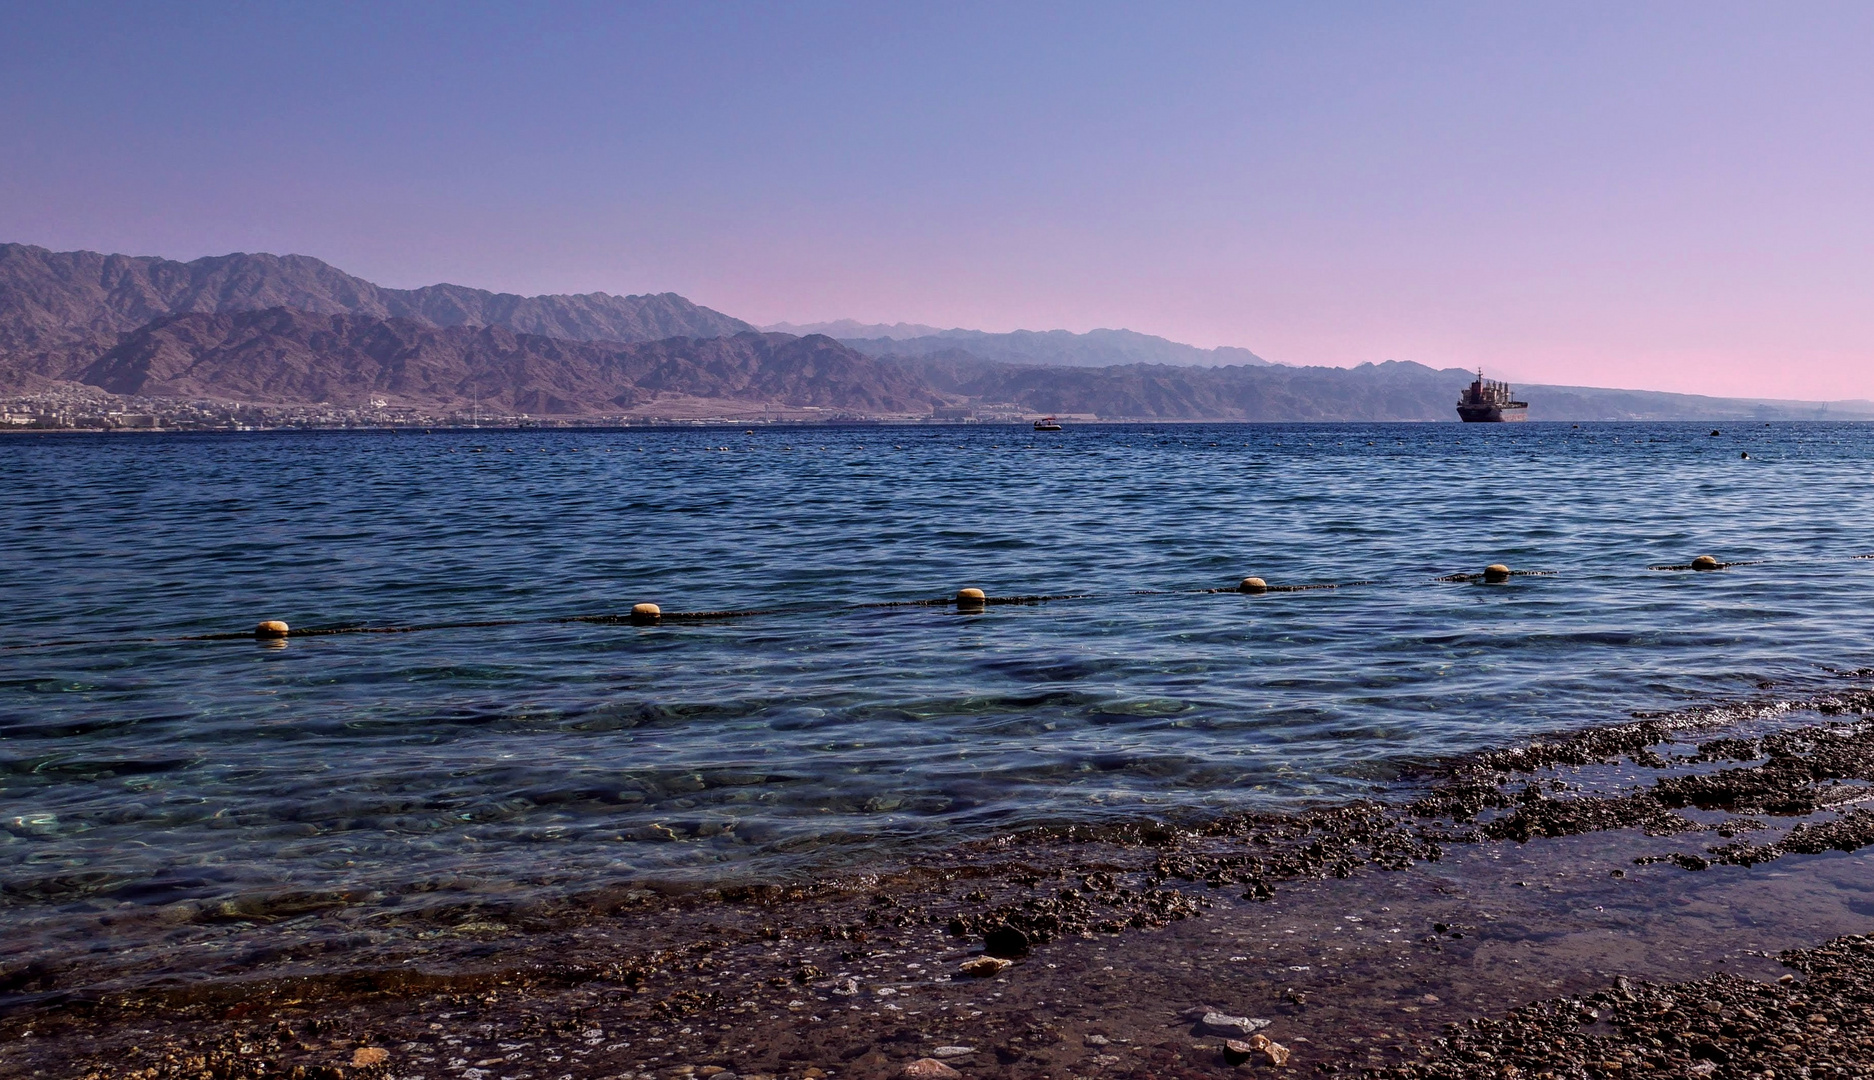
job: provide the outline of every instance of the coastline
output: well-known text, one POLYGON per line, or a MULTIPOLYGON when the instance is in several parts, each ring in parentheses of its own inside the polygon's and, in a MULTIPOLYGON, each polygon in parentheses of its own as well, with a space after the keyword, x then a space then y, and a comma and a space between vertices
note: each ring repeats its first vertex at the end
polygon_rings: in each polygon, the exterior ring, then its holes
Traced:
POLYGON ((1403 1078, 1562 1068, 1612 1075, 1595 1060, 1672 1075, 1745 1076, 1757 1069, 1873 1061, 1851 1023, 1872 993, 1868 944, 1828 941, 1874 929, 1874 893, 1863 888, 1874 815, 1856 806, 1874 779, 1874 693, 1858 688, 1798 702, 1747 703, 1597 728, 1426 767, 1413 800, 1332 805, 1297 814, 1225 816, 1200 825, 1045 829, 961 847, 939 858, 801 885, 752 883, 719 889, 624 889, 557 900, 398 912, 361 904, 311 910, 151 912, 79 932, 68 955, 6 967, 0 1075, 164 1077, 685 1077, 710 1075, 884 1078, 928 1057, 973 1076, 1202 1075, 1276 1070, 1273 1053, 1232 1051, 1202 1011, 1271 1021, 1257 1032, 1287 1051, 1282 1073, 1384 1070, 1403 1078), (991 931, 1012 965, 983 979, 961 972, 991 931), (1800 1010, 1803 1030, 1847 1034, 1789 1042, 1771 1019, 1800 1010), (109 949, 105 940, 154 932, 151 949, 109 949))

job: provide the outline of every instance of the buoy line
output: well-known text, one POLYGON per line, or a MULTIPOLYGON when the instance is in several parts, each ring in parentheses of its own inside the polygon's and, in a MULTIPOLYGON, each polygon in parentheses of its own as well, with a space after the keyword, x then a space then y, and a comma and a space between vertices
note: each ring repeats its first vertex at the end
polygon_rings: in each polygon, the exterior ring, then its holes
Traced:
MULTIPOLYGON (((331 626, 294 629, 281 620, 264 620, 246 632, 226 632, 168 637, 75 639, 0 645, 0 652, 113 644, 256 639, 276 643, 295 638, 361 634, 390 635, 439 630, 531 625, 576 624, 652 626, 679 623, 701 623, 807 611, 806 605, 767 609, 666 612, 654 603, 638 603, 626 614, 608 613, 513 619, 468 620, 388 626, 331 626)), ((951 607, 962 614, 978 613, 992 606, 1031 606, 1053 602, 1100 599, 1096 593, 989 596, 981 588, 965 587, 952 597, 850 604, 843 611, 922 607, 951 607)), ((1126 596, 1296 593, 1386 584, 1379 580, 1327 583, 1273 584, 1251 575, 1235 586, 1192 590, 1131 590, 1126 596)), ((1513 569, 1501 563, 1488 566, 1480 573, 1457 573, 1434 578, 1436 582, 1501 584, 1520 576, 1557 576, 1561 571, 1513 569)), ((1763 564, 1768 560, 1723 561, 1703 554, 1684 564, 1649 565, 1648 571, 1709 571, 1763 564)), ((1874 560, 1874 553, 1848 556, 1855 560, 1874 560)))

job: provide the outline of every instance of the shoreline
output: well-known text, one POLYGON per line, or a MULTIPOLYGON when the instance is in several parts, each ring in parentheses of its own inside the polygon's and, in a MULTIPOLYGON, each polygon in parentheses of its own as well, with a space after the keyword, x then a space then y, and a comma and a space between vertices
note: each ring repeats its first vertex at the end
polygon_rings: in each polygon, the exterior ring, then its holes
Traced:
MULTIPOLYGON (((922 864, 816 882, 660 892, 639 887, 546 901, 400 912, 359 905, 297 913, 202 910, 171 927, 158 949, 81 952, 0 972, 0 1076, 303 1076, 696 1078, 711 1069, 803 1080, 888 1077, 931 1055, 971 1076, 1222 1075, 1243 1055, 1182 1014, 1199 1007, 1272 1022, 1258 1032, 1287 1050, 1286 1071, 1390 1069, 1398 1076, 1454 1076, 1523 1038, 1536 1065, 1594 1046, 1644 1062, 1661 1017, 1634 1011, 1669 994, 1720 1002, 1717 1015, 1765 992, 1795 1000, 1776 957, 1828 974, 1854 1009, 1871 982, 1865 948, 1825 942, 1874 929, 1874 892, 1860 890, 1874 814, 1857 806, 1874 780, 1874 693, 1859 689, 1813 698, 1799 727, 1784 707, 1714 709, 1597 728, 1427 768, 1422 797, 1408 804, 1354 803, 1286 815, 1237 815, 1201 825, 1050 829, 969 845, 922 864), (986 942, 1011 965, 974 979, 960 965, 984 954, 986 942), (1586 1008, 1610 1009, 1618 1021, 1568 1025, 1586 1008), (1482 1022, 1439 1044, 1444 1023, 1482 1022)), ((1748 1075, 1739 1063, 1782 1066, 1813 1047, 1786 1043, 1698 1058, 1691 1042, 1660 1059, 1671 1075, 1748 1075)), ((1275 1069, 1260 1049, 1242 1069, 1275 1069)))

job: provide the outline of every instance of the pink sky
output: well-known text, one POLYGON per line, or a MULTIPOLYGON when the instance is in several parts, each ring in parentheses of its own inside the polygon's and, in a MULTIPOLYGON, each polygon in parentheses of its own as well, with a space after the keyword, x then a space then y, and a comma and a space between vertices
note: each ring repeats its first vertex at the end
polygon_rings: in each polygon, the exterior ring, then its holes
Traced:
POLYGON ((309 253, 388 286, 453 282, 529 293, 674 291, 756 323, 849 318, 1000 330, 1123 327, 1202 345, 1235 344, 1287 363, 1349 364, 1390 359, 1475 368, 1514 380, 1801 398, 1874 397, 1874 7, 1688 3, 1550 5, 732 5, 647 4, 624 8, 23 8, 13 11, 0 84, 0 239, 181 258, 239 250, 309 253))

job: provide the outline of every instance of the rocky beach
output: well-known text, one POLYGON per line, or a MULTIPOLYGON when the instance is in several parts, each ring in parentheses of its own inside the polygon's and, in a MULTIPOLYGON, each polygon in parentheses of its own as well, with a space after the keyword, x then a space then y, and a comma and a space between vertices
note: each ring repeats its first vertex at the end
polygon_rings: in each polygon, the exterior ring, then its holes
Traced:
POLYGON ((1410 1077, 1643 1075, 1721 1077, 1862 1075, 1874 1062, 1873 878, 1863 849, 1874 837, 1874 814, 1859 806, 1874 779, 1874 695, 1848 674, 1842 690, 1804 701, 1749 701, 1555 737, 1425 767, 1415 798, 1171 825, 1036 830, 964 846, 937 858, 807 882, 746 882, 703 890, 626 890, 541 902, 422 908, 366 896, 167 908, 68 929, 73 946, 103 933, 141 945, 10 966, 4 974, 4 1075, 106 1077, 783 1078, 1351 1075, 1410 1077))

